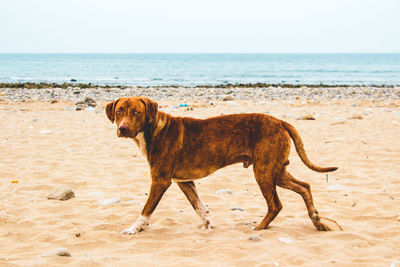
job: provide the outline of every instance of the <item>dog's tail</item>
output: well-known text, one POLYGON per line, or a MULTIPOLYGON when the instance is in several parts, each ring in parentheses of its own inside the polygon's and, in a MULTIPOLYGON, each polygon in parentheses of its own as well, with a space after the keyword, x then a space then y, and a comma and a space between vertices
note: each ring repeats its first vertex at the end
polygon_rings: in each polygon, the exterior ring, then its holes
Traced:
POLYGON ((304 146, 299 134, 295 128, 293 126, 286 122, 282 121, 284 127, 288 132, 294 143, 297 152, 303 163, 309 168, 317 172, 330 172, 334 171, 338 169, 338 167, 320 167, 312 163, 308 158, 305 151, 304 146))

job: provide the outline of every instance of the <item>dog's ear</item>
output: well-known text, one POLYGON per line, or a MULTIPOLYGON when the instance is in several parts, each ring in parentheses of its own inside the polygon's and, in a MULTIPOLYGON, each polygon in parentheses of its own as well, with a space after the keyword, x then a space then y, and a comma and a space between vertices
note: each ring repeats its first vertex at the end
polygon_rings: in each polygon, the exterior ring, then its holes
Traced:
POLYGON ((140 101, 144 103, 145 107, 145 112, 146 120, 150 123, 154 121, 156 117, 158 110, 158 104, 155 102, 145 97, 141 97, 140 100, 140 101))
POLYGON ((115 101, 107 104, 105 108, 106 114, 109 120, 113 123, 114 123, 115 117, 115 109, 117 102, 118 104, 119 99, 115 101))

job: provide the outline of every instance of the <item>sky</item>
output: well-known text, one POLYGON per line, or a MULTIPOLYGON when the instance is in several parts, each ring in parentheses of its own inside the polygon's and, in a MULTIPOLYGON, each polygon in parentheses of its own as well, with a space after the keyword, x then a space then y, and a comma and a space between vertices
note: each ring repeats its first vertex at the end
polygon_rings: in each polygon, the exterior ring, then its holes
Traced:
POLYGON ((0 0, 0 53, 400 53, 400 0, 215 0, 27 0, 0 0))

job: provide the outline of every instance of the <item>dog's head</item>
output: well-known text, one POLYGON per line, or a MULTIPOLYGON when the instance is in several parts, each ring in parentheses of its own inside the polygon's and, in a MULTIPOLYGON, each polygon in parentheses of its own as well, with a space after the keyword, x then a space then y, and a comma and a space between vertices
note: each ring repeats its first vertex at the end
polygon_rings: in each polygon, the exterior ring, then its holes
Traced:
POLYGON ((149 99, 145 97, 133 97, 129 98, 120 98, 117 100, 106 105, 106 114, 108 118, 111 122, 116 122, 117 128, 117 137, 126 137, 131 138, 135 137, 138 133, 144 130, 146 124, 150 124, 155 120, 158 110, 158 104, 149 99))

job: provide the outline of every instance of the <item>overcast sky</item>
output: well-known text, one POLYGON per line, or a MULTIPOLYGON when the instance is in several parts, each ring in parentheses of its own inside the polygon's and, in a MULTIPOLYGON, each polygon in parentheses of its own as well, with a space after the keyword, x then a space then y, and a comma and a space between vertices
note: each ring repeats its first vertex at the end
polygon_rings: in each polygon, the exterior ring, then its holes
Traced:
POLYGON ((229 53, 233 52, 246 53, 280 53, 357 52, 400 52, 400 0, 199 0, 34 0, 0 0, 0 53, 22 52, 27 53, 229 53))

